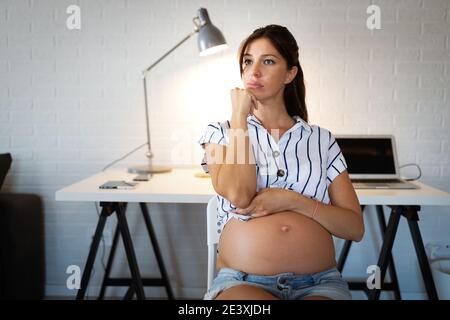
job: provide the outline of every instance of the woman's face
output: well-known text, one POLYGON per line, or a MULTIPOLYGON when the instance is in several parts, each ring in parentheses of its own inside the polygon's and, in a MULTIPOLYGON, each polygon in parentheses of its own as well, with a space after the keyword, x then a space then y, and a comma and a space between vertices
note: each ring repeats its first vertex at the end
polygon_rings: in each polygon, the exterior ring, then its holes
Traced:
POLYGON ((258 100, 263 101, 274 97, 283 92, 284 86, 289 83, 294 79, 298 68, 294 66, 291 70, 287 70, 287 64, 285 60, 268 39, 263 37, 255 40, 248 45, 243 56, 243 69, 242 78, 244 85, 258 100))

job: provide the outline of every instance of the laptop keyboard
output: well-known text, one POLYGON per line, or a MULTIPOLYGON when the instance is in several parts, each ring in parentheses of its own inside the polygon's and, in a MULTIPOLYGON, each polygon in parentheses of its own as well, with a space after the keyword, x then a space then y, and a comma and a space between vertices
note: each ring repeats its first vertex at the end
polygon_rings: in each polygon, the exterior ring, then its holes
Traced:
POLYGON ((394 179, 375 179, 377 180, 371 179, 352 179, 351 181, 354 183, 403 183, 403 181, 402 180, 394 179))

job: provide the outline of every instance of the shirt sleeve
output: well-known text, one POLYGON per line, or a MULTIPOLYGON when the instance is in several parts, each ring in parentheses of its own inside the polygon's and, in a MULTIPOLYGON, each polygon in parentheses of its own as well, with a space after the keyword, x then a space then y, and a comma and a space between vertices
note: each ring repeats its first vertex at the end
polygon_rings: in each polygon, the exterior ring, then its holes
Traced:
MULTIPOLYGON (((204 150, 206 145, 204 144, 211 143, 222 145, 228 145, 229 141, 227 131, 229 127, 229 121, 223 123, 217 122, 210 123, 206 128, 203 133, 198 142, 204 150)), ((206 153, 205 151, 201 164, 202 168, 205 173, 209 173, 208 167, 206 161, 206 153)))
POLYGON ((327 169, 327 186, 329 186, 336 177, 348 168, 344 157, 334 135, 330 132, 328 132, 329 136, 328 152, 327 169))

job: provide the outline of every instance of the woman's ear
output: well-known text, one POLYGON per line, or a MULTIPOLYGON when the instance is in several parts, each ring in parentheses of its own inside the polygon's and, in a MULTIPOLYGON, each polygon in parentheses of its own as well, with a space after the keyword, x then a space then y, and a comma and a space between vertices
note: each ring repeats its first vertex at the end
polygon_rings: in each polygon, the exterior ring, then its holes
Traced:
POLYGON ((297 66, 293 66, 288 72, 285 80, 285 84, 289 84, 296 76, 298 71, 298 67, 297 66))

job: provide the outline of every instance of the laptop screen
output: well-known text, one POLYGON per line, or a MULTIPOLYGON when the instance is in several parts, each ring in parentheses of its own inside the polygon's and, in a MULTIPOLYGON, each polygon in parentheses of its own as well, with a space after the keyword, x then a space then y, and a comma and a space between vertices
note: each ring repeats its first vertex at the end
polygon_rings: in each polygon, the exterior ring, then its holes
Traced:
POLYGON ((396 175, 396 169, 392 141, 390 137, 379 137, 375 138, 367 137, 336 137, 337 142, 341 149, 347 163, 349 175, 354 177, 371 176, 371 177, 392 175, 396 175))

